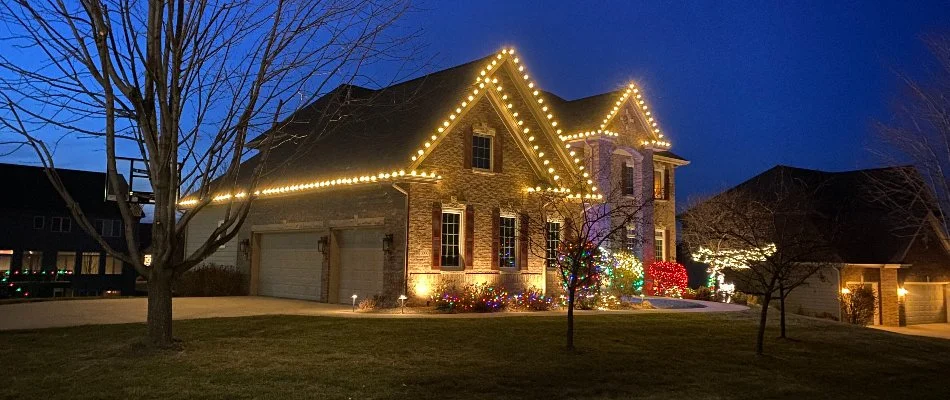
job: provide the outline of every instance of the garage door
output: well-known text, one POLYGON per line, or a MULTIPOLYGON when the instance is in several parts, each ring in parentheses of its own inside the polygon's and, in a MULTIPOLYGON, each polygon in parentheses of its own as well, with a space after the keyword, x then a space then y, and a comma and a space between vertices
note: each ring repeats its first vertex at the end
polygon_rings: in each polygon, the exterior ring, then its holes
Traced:
POLYGON ((945 289, 946 285, 938 284, 917 284, 905 283, 905 288, 907 292, 905 299, 905 303, 906 321, 908 325, 916 324, 935 323, 947 322, 945 294, 945 289))
POLYGON ((356 229, 341 231, 338 234, 340 255, 340 274, 339 297, 338 302, 349 304, 353 301, 351 297, 355 293, 358 297, 358 301, 382 293, 383 283, 383 252, 382 247, 383 233, 377 230, 356 229))
POLYGON ((262 234, 260 243, 259 294, 266 296, 312 300, 320 300, 323 255, 316 249, 320 234, 312 232, 304 233, 272 233, 262 234))

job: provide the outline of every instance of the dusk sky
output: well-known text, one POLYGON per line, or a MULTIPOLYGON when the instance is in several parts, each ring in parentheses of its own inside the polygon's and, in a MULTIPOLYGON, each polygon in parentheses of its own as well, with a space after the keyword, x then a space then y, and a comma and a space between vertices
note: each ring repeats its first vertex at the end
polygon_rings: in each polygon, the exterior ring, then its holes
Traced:
MULTIPOLYGON (((868 150, 873 140, 872 121, 888 119, 897 88, 892 69, 916 71, 928 56, 919 38, 922 33, 950 31, 950 1, 944 1, 883 3, 831 1, 760 2, 718 1, 665 2, 447 1, 423 1, 402 25, 420 28, 428 57, 432 57, 435 70, 480 58, 506 46, 516 47, 541 88, 571 100, 615 89, 631 79, 639 82, 672 144, 672 151, 693 161, 677 171, 677 196, 681 205, 693 196, 715 193, 777 164, 842 171, 881 164, 868 150)), ((60 167, 102 170, 105 164, 98 140, 60 144, 57 154, 60 167)), ((29 163, 28 154, 16 154, 1 161, 29 163)))

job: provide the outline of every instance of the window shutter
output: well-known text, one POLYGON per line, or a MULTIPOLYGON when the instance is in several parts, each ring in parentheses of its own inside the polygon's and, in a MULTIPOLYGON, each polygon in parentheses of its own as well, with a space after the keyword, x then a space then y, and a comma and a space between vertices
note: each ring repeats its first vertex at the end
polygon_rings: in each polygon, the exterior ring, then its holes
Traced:
POLYGON ((473 265, 474 244, 475 240, 474 235, 474 211, 473 206, 470 204, 466 206, 465 213, 465 238, 464 261, 465 269, 471 269, 473 265))
POLYGON ((432 210, 432 252, 431 256, 432 260, 432 269, 439 270, 441 265, 441 238, 442 216, 442 208, 440 203, 434 202, 432 210))
POLYGON ((529 218, 527 214, 520 214, 519 234, 518 263, 519 269, 526 270, 528 265, 528 252, 530 227, 529 224, 529 218))
POLYGON ((572 240, 574 236, 574 231, 573 233, 574 227, 573 220, 569 219, 565 219, 562 229, 561 240, 564 241, 568 241, 572 240))
POLYGON ((627 195, 631 195, 633 192, 631 185, 630 186, 631 180, 631 168, 623 162, 621 170, 622 171, 621 176, 622 184, 621 182, 622 190, 622 194, 627 195))
POLYGON ((473 165, 473 132, 469 129, 464 136, 464 169, 472 169, 473 165))
POLYGON ((492 166, 495 173, 501 173, 503 165, 503 134, 499 133, 494 137, 492 141, 493 149, 493 162, 492 166))
POLYGON ((499 268, 500 230, 500 209, 496 207, 492 211, 492 245, 491 270, 498 270, 499 268))
POLYGON ((670 199, 670 177, 669 179, 670 171, 665 167, 663 167, 663 195, 663 199, 670 199))

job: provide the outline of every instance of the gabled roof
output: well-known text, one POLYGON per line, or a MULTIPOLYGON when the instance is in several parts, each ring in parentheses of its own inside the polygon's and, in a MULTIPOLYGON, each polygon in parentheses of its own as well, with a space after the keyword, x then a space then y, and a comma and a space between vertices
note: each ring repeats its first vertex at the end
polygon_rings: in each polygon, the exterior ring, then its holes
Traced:
MULTIPOLYGON (((297 112, 285 121, 279 131, 268 132, 280 144, 270 152, 257 194, 282 193, 336 185, 388 180, 428 172, 416 170, 421 162, 468 109, 480 98, 489 97, 507 111, 509 120, 520 125, 520 120, 531 114, 542 123, 544 132, 523 132, 529 142, 538 134, 550 135, 552 141, 561 142, 558 136, 579 129, 601 129, 625 102, 630 101, 642 115, 644 127, 653 137, 652 144, 668 148, 635 84, 627 85, 624 89, 572 101, 566 100, 537 88, 513 49, 504 49, 498 53, 414 79, 376 90, 349 85, 339 87, 297 112), (495 73, 504 68, 514 81, 514 87, 503 87, 492 82, 495 73), (528 100, 530 110, 514 110, 511 103, 505 107, 505 99, 516 94, 528 100)), ((529 155, 545 166, 544 157, 557 157, 576 171, 584 169, 582 161, 572 156, 562 146, 556 146, 555 155, 529 151, 529 155)), ((240 182, 247 182, 262 157, 258 154, 244 162, 240 182)), ((560 172, 548 168, 545 172, 556 189, 560 172)), ((440 179, 430 171, 425 179, 440 179)), ((256 146, 263 139, 263 135, 250 143, 256 146)), ((226 194, 217 194, 216 199, 231 198, 226 194)), ((191 198, 181 204, 197 202, 191 198)))
MULTIPOLYGON (((894 167, 835 172, 814 170, 778 165, 726 191, 755 194, 760 201, 768 202, 780 184, 785 189, 803 191, 801 198, 808 202, 809 213, 799 217, 799 223, 810 225, 810 229, 823 234, 834 231, 833 235, 826 237, 830 254, 811 260, 860 264, 902 264, 921 229, 940 229, 926 220, 937 210, 927 193, 917 193, 918 188, 926 186, 899 182, 908 179, 920 179, 913 167, 894 167), (881 185, 888 182, 909 188, 905 194, 907 202, 899 199, 896 202, 908 205, 897 214, 892 204, 881 201, 881 185)), ((945 237, 942 231, 938 237, 945 237)))
MULTIPOLYGON (((50 211, 68 213, 65 203, 49 181, 43 167, 0 163, 0 175, 3 179, 5 189, 0 197, 0 208, 5 209, 33 210, 38 211, 50 211)), ((91 215, 106 216, 120 214, 117 205, 112 201, 106 201, 105 196, 107 173, 65 169, 58 168, 57 172, 70 194, 80 205, 84 213, 91 215)))

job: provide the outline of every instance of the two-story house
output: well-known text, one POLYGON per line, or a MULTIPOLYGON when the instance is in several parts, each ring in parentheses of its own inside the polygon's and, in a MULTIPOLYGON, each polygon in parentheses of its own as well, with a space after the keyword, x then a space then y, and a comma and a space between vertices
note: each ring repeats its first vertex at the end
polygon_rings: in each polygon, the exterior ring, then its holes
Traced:
MULTIPOLYGON (((675 258, 675 168, 688 162, 669 151, 670 146, 641 88, 627 82, 618 90, 577 100, 566 100, 539 88, 514 49, 505 49, 491 56, 380 89, 343 85, 291 116, 286 128, 278 132, 281 144, 269 153, 259 185, 248 192, 217 193, 215 202, 199 210, 187 228, 186 253, 196 250, 220 222, 225 202, 254 198, 251 212, 237 237, 216 251, 206 262, 234 266, 249 273, 251 294, 341 303, 378 294, 392 300, 401 295, 425 297, 441 284, 486 282, 511 288, 555 289, 556 277, 547 253, 528 251, 525 243, 546 243, 550 250, 558 247, 561 221, 549 220, 545 230, 529 229, 537 190, 556 190, 586 179, 585 190, 571 195, 592 196, 622 187, 627 195, 648 198, 642 222, 628 228, 644 261, 675 258)), ((262 160, 259 154, 245 161, 241 173, 252 171, 262 160)), ((186 197, 181 203, 186 208, 197 200, 186 197)))
MULTIPOLYGON (((128 295, 133 294, 136 271, 104 251, 102 247, 76 223, 59 194, 50 183, 42 167, 7 164, 0 164, 0 173, 7 188, 0 197, 0 275, 14 275, 5 282, 9 287, 22 290, 11 295, 19 297, 32 290, 31 297, 52 296, 54 288, 57 295, 97 295, 113 291, 128 295), (41 283, 56 280, 55 284, 41 283), (57 276, 50 278, 55 270, 57 276)), ((121 215, 115 203, 105 198, 106 174, 101 172, 57 169, 66 188, 109 245, 123 252, 126 248, 125 233, 122 228, 121 215)))

